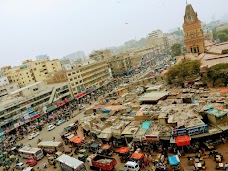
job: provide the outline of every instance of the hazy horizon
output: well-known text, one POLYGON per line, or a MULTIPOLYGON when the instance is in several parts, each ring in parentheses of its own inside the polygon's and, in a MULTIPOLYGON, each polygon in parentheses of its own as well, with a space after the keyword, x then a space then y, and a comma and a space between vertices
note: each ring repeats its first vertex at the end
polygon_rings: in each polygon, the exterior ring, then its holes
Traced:
MULTIPOLYGON (((0 0, 0 16, 1 28, 0 37, 1 47, 0 49, 2 61, 0 67, 8 65, 14 66, 21 64, 22 61, 28 59, 35 59, 36 55, 46 54, 52 58, 59 58, 78 51, 83 51, 88 55, 92 50, 101 49, 107 47, 118 46, 131 39, 139 39, 156 29, 160 29, 165 32, 178 27, 182 27, 186 3, 186 0, 143 0, 139 1, 135 0, 72 0, 65 1, 61 0, 41 0, 37 1, 25 0, 15 1, 17 0, 8 0, 6 1, 0 0)), ((227 0, 220 0, 208 2, 208 0, 188 0, 188 3, 191 3, 194 9, 198 14, 199 19, 204 22, 210 22, 213 16, 217 19, 227 18, 228 14, 226 10, 227 0)))

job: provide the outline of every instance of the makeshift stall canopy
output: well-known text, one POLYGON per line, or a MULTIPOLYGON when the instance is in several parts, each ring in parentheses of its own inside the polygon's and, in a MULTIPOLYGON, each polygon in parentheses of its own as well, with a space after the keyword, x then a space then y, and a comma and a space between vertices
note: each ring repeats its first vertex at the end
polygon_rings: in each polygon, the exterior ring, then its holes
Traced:
POLYGON ((133 153, 131 157, 133 159, 137 159, 138 160, 144 158, 145 154, 139 153, 133 153))
POLYGON ((183 146, 190 145, 190 137, 186 135, 182 136, 179 136, 175 137, 175 141, 178 147, 179 146, 183 146))
POLYGON ((122 147, 115 152, 120 153, 127 153, 129 150, 129 148, 127 147, 122 147))
POLYGON ((178 156, 176 155, 172 156, 168 156, 168 160, 170 165, 173 166, 180 164, 180 160, 178 156))
POLYGON ((70 138, 70 142, 72 142, 78 144, 82 143, 84 140, 78 136, 73 136, 75 137, 70 138))

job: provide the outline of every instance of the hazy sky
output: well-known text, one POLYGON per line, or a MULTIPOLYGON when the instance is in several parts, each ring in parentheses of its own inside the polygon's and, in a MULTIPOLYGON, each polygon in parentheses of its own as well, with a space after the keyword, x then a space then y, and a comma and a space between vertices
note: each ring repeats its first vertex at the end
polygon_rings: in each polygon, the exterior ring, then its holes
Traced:
MULTIPOLYGON (((167 31, 173 28, 181 27, 183 23, 183 18, 186 4, 186 0, 0 0, 0 48, 1 60, 0 67, 6 65, 19 65, 22 60, 34 58, 36 55, 47 54, 52 58, 59 58, 79 50, 84 50, 87 54, 93 50, 107 47, 120 45, 127 40, 144 37, 150 32, 156 29, 160 29, 167 31)), ((207 22, 211 20, 213 15, 218 19, 227 15, 227 0, 188 0, 197 12, 200 19, 207 22)))

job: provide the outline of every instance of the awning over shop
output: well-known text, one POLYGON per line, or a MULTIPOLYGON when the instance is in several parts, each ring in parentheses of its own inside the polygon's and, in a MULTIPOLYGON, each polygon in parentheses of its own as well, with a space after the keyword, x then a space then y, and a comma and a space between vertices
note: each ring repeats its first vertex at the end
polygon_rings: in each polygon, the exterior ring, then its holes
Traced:
POLYGON ((183 146, 190 145, 190 137, 186 135, 182 136, 179 136, 175 137, 175 141, 178 147, 179 146, 183 146))
POLYGON ((122 147, 115 152, 120 153, 127 153, 129 150, 129 148, 127 147, 122 147))
POLYGON ((133 159, 137 159, 138 160, 144 158, 145 154, 139 153, 133 153, 131 157, 133 159))
POLYGON ((83 139, 78 136, 75 136, 69 139, 71 143, 72 142, 78 144, 82 143, 83 141, 83 139))
POLYGON ((50 112, 56 109, 57 107, 58 106, 55 105, 51 106, 47 108, 47 112, 50 112))
POLYGON ((178 156, 176 155, 172 156, 168 156, 168 160, 170 165, 173 166, 178 165, 180 162, 180 160, 178 156))
POLYGON ((76 99, 78 99, 86 95, 87 93, 85 92, 87 91, 83 92, 75 96, 76 99))

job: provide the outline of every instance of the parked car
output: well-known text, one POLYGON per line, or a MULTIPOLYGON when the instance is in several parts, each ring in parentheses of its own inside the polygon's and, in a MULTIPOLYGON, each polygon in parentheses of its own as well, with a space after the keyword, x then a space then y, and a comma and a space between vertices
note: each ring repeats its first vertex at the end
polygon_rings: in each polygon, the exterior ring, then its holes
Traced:
POLYGON ((30 134, 28 138, 30 140, 34 138, 39 135, 39 132, 35 132, 35 133, 30 134))
POLYGON ((80 110, 81 110, 85 109, 85 106, 83 105, 81 105, 79 109, 80 110))
POLYGON ((23 170, 25 168, 24 163, 20 162, 18 163, 17 163, 15 168, 18 170, 23 170))
POLYGON ((29 160, 25 163, 30 167, 32 167, 36 165, 37 163, 37 161, 32 159, 29 160))
POLYGON ((140 169, 139 165, 135 162, 131 161, 128 161, 123 168, 122 168, 118 171, 127 171, 125 170, 130 171, 139 171, 140 169))
POLYGON ((28 167, 24 169, 22 170, 24 171, 36 171, 32 168, 34 167, 28 167))
POLYGON ((55 124, 58 126, 65 122, 65 120, 63 119, 61 120, 60 120, 55 124))
POLYGON ((47 130, 50 131, 54 129, 55 127, 56 126, 52 124, 48 126, 47 130))

